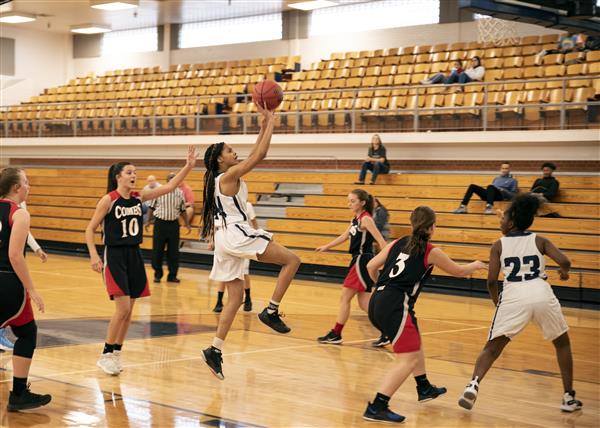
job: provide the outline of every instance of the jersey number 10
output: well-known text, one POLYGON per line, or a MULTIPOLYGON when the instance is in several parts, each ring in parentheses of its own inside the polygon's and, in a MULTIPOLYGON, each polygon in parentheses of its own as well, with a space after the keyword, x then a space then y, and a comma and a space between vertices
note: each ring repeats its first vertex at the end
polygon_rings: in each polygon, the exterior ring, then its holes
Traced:
POLYGON ((138 219, 136 218, 132 218, 129 223, 129 226, 127 226, 127 219, 125 219, 121 221, 122 225, 122 234, 121 238, 126 238, 130 236, 136 236, 139 232, 139 226, 138 219))

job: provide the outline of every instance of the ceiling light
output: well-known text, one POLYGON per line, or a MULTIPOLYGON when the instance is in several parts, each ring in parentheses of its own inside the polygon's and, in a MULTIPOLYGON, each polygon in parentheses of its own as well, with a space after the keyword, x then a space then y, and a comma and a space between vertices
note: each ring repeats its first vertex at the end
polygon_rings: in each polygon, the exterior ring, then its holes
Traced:
POLYGON ((9 23, 13 24, 29 22, 36 20, 36 16, 31 14, 26 13, 14 12, 5 13, 0 15, 0 22, 5 23, 9 23))
POLYGON ((85 34, 96 34, 109 32, 111 31, 111 27, 103 25, 91 24, 84 24, 82 25, 72 26, 70 31, 74 33, 85 34))
POLYGON ((336 3, 331 1, 325 0, 313 0, 309 1, 305 1, 291 4, 287 5, 291 8, 298 9, 305 11, 329 7, 338 5, 336 3))
POLYGON ((138 7, 140 1, 136 0, 90 0, 90 5, 92 8, 110 11, 124 10, 138 7))

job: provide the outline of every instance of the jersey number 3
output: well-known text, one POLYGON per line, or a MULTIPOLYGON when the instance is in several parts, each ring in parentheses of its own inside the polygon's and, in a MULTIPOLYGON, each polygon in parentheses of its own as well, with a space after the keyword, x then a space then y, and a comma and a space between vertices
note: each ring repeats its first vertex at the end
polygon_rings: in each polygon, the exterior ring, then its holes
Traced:
POLYGON ((531 280, 539 277, 540 271, 540 261, 537 255, 523 257, 522 261, 517 257, 508 257, 504 259, 505 267, 512 266, 512 272, 507 276, 506 280, 510 282, 519 282, 525 280, 531 280), (530 273, 526 273, 522 276, 517 274, 520 272, 522 264, 525 265, 529 265, 530 273))
POLYGON ((130 236, 136 236, 139 232, 139 225, 138 220, 137 218, 133 218, 129 221, 129 225, 127 225, 127 219, 125 219, 121 221, 122 225, 122 234, 121 238, 126 238, 130 236))
POLYGON ((405 268, 405 261, 410 257, 409 255, 404 253, 400 253, 397 258, 396 260, 396 264, 395 265, 390 272, 389 277, 389 278, 393 278, 399 275, 405 268))

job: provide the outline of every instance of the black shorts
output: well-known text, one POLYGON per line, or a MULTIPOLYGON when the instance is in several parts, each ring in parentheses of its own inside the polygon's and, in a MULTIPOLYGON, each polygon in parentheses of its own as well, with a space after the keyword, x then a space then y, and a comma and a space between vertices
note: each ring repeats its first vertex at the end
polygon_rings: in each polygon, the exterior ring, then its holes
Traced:
POLYGON ((11 272, 0 272, 0 327, 13 326, 21 326, 31 322, 34 318, 29 296, 28 296, 24 287, 16 274, 11 272))
POLYGON ((409 298, 408 294, 401 290, 395 289, 391 287, 380 287, 375 290, 370 300, 368 313, 369 319, 373 325, 389 338, 392 344, 394 352, 399 353, 407 353, 419 351, 421 348, 421 341, 416 318, 414 313, 409 306, 409 298))
POLYGON ((128 296, 135 298, 149 296, 150 294, 143 258, 139 246, 106 246, 104 252, 104 269, 103 276, 107 291, 111 299, 121 296, 128 296))

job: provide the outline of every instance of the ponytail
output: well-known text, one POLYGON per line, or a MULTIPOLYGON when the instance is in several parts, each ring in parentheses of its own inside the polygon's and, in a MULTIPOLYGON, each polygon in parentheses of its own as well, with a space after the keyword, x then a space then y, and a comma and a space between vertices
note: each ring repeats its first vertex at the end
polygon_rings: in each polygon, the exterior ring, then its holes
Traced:
POLYGON ((216 208, 214 199, 215 191, 215 178, 218 176, 219 170, 218 158, 221 154, 225 145, 224 141, 219 143, 213 144, 206 149, 204 156, 204 162, 206 169, 204 176, 203 203, 202 216, 202 221, 201 238, 209 239, 214 236, 214 220, 216 208))
POLYGON ((107 194, 117 189, 118 185, 117 181, 117 177, 122 171, 124 167, 132 164, 126 161, 122 161, 114 164, 110 166, 108 171, 107 186, 107 194))
POLYGON ((535 215, 539 209, 540 203, 539 198, 530 193, 526 193, 517 196, 512 202, 510 206, 505 213, 508 218, 519 231, 526 231, 533 223, 535 215))
POLYGON ((410 218, 412 229, 412 233, 403 251, 403 252, 412 256, 421 254, 425 254, 428 242, 431 236, 429 230, 436 220, 435 212, 429 207, 425 206, 418 206, 411 214, 410 218))
POLYGON ((364 190, 362 189, 355 189, 350 192, 359 198, 359 200, 365 202, 364 209, 366 211, 370 214, 373 215, 374 209, 374 200, 373 196, 364 190))

